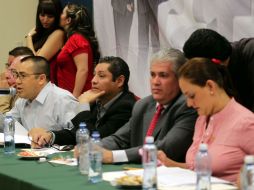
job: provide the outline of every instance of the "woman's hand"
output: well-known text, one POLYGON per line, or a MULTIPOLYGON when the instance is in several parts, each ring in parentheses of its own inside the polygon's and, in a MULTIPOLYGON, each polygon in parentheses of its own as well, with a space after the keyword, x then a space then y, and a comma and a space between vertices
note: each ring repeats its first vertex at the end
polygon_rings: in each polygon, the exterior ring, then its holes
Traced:
POLYGON ((164 165, 168 167, 178 167, 186 169, 188 168, 186 163, 183 163, 177 162, 167 157, 167 156, 163 151, 159 150, 157 153, 157 157, 160 162, 164 165))
POLYGON ((31 37, 36 34, 36 32, 35 27, 31 29, 27 35, 29 37, 31 37))
POLYGON ((164 165, 168 167, 170 167, 169 163, 170 161, 170 160, 163 151, 159 150, 157 153, 157 157, 159 161, 160 161, 162 165, 164 165))

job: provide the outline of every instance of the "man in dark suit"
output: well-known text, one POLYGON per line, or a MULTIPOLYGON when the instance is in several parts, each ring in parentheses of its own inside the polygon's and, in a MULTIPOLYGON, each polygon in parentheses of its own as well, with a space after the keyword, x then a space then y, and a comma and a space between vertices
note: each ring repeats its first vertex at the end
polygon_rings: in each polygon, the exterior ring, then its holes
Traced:
POLYGON ((79 126, 80 122, 86 122, 89 131, 98 130, 102 138, 112 134, 127 122, 131 115, 132 108, 136 100, 134 94, 128 91, 129 69, 127 63, 119 57, 105 57, 100 60, 95 69, 95 74, 92 83, 92 89, 84 93, 79 97, 80 107, 83 110, 72 119, 72 122, 75 127, 71 130, 67 129, 56 131, 48 132, 39 128, 38 128, 31 132, 33 139, 37 144, 33 144, 33 146, 37 147, 38 144, 40 147, 44 146, 46 142, 49 142, 62 145, 65 144, 76 144, 75 133, 79 126))
POLYGON ((181 94, 176 74, 180 66, 185 63, 186 60, 181 51, 174 49, 164 49, 153 55, 151 60, 150 71, 151 76, 150 81, 152 95, 142 99, 135 104, 132 112, 132 116, 129 121, 114 134, 106 138, 102 139, 102 145, 105 149, 103 151, 103 163, 128 162, 139 162, 140 160, 139 150, 143 144, 151 121, 158 105, 162 105, 164 110, 160 116, 152 135, 154 137, 156 146, 161 150, 165 151, 168 156, 173 157, 174 160, 185 160, 185 155, 188 148, 191 145, 192 141, 194 126, 197 115, 193 109, 187 107, 184 96, 181 94))

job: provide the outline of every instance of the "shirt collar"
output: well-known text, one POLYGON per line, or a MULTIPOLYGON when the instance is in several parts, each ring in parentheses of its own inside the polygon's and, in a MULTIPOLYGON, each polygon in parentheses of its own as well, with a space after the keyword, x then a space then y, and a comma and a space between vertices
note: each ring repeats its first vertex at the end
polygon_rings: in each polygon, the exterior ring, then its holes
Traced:
MULTIPOLYGON (((171 104, 166 104, 161 106, 165 107, 164 108, 164 110, 171 104)), ((157 102, 156 103, 156 110, 160 104, 157 102)))
MULTIPOLYGON (((116 100, 116 98, 117 100, 119 96, 120 97, 123 92, 119 92, 117 95, 108 102, 102 106, 101 107, 107 110, 116 100)), ((99 100, 97 100, 96 102, 98 105, 99 100)))
POLYGON ((39 102, 39 103, 43 104, 46 98, 50 91, 50 89, 52 85, 51 81, 50 83, 49 81, 42 89, 39 93, 35 99, 35 101, 39 102))

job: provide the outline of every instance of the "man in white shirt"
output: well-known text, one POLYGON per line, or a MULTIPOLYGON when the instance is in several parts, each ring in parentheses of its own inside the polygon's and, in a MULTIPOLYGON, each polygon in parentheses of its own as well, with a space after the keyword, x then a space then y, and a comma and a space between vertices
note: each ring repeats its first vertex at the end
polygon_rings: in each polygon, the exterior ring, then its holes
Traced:
POLYGON ((76 114, 78 107, 78 101, 72 94, 67 91, 56 86, 49 81, 50 71, 49 64, 45 58, 38 56, 29 56, 22 59, 20 63, 16 67, 16 71, 13 71, 13 75, 16 80, 16 87, 19 98, 15 103, 15 105, 10 111, 13 117, 21 123, 27 130, 31 130, 32 128, 39 127, 43 128, 47 130, 59 130, 67 128, 69 129, 73 127, 70 121, 76 114))

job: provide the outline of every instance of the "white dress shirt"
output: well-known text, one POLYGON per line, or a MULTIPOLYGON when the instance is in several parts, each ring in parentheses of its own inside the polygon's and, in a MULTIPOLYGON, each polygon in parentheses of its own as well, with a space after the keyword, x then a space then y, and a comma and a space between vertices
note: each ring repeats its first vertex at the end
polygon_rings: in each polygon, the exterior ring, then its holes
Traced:
POLYGON ((28 130, 29 130, 35 127, 39 127, 43 128, 47 130, 52 130, 71 129, 73 126, 71 120, 77 113, 79 108, 79 104, 77 100, 71 93, 66 90, 60 88, 50 82, 41 90, 41 91, 36 98, 32 101, 22 98, 18 98, 14 106, 11 111, 12 116, 17 120, 28 130))

